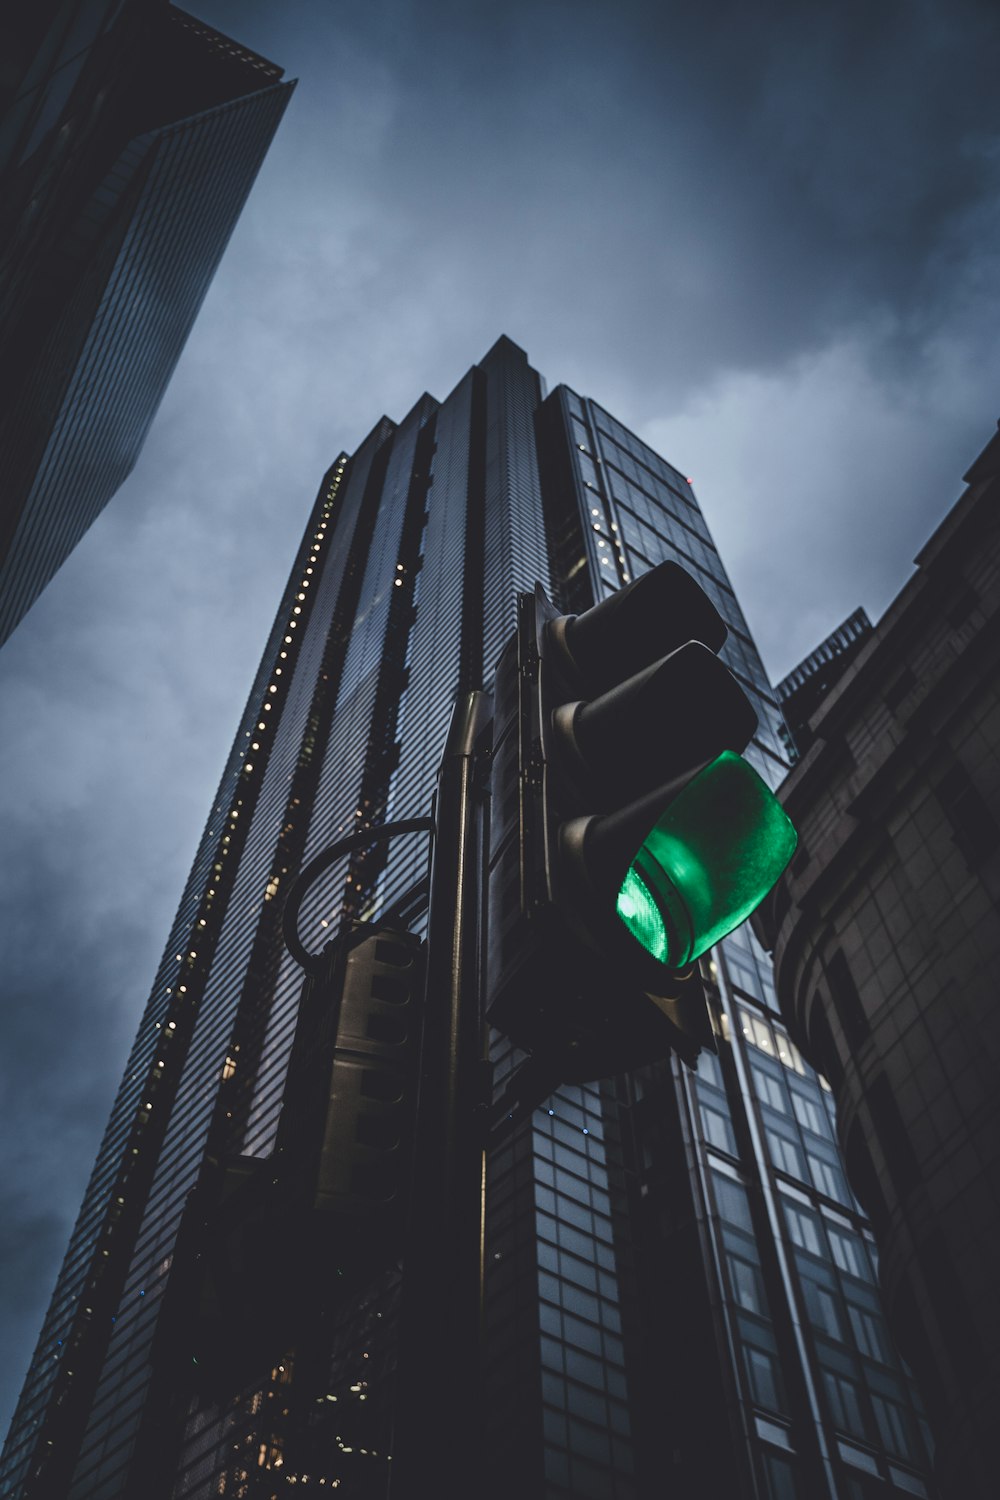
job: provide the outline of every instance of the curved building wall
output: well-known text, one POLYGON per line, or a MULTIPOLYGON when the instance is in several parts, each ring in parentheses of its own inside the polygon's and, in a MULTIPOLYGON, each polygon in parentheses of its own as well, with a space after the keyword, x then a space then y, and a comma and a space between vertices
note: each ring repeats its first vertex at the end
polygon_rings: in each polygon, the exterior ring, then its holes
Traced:
POLYGON ((1000 1051, 1000 669, 1000 526, 1000 444, 996 438, 967 476, 971 486, 918 559, 918 572, 875 631, 875 635, 813 722, 816 742, 782 788, 781 799, 803 834, 800 850, 757 924, 774 945, 778 989, 785 1019, 836 1095, 839 1133, 849 1178, 872 1221, 881 1251, 881 1276, 891 1325, 920 1385, 937 1441, 941 1487, 956 1500, 996 1494, 995 1417, 1000 1389, 1000 1096, 995 1085, 1000 1051))

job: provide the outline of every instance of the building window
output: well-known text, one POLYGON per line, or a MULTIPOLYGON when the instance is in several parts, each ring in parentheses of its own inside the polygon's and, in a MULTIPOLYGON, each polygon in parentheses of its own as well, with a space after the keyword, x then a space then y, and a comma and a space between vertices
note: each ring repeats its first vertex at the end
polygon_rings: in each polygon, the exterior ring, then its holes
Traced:
POLYGON ((774 1077, 762 1067, 753 1066, 752 1071, 754 1084, 758 1095, 762 1101, 781 1114, 787 1114, 788 1110, 786 1094, 781 1080, 774 1077))
POLYGON ((768 1313, 759 1269, 752 1264, 732 1254, 728 1254, 728 1260, 734 1298, 740 1308, 765 1317, 768 1313))
POLYGON ((778 1374, 776 1361, 770 1353, 756 1347, 745 1346, 744 1353, 752 1397, 755 1403, 773 1411, 781 1411, 782 1407, 779 1397, 778 1374))
POLYGON ((743 1034, 751 1044, 771 1057, 775 1056, 776 1050, 770 1028, 763 1019, 745 1008, 739 1006, 738 1013, 743 1034))
POLYGON ((905 667, 897 678, 887 689, 884 696, 884 701, 891 712, 895 713, 908 694, 916 684, 916 678, 911 668, 905 667))
POLYGON ((828 1223, 827 1227, 833 1260, 840 1271, 861 1280, 870 1282, 874 1279, 863 1247, 858 1239, 828 1223))
POLYGON ((835 950, 828 959, 825 968, 834 1008, 851 1050, 857 1051, 869 1037, 869 1027, 867 1017, 848 965, 841 950, 835 950))
POLYGON ((840 1168, 815 1152, 807 1149, 807 1157, 813 1182, 818 1191, 830 1198, 850 1206, 850 1201, 840 1168))
POLYGON ((1000 828, 988 805, 962 766, 957 762, 938 784, 936 790, 938 798, 951 825, 953 838, 969 866, 973 869, 1000 845, 1000 828))
POLYGON ((832 1291, 808 1277, 803 1276, 802 1285, 810 1322, 816 1328, 835 1340, 842 1341, 843 1335, 836 1297, 832 1291))
POLYGON ((808 1210, 795 1206, 785 1199, 783 1204, 790 1236, 794 1244, 816 1256, 822 1256, 823 1252, 818 1224, 814 1215, 808 1210))
POLYGON ((881 1184, 869 1151, 862 1118, 858 1115, 851 1126, 845 1145, 845 1163, 849 1179, 866 1213, 877 1228, 884 1228, 888 1220, 888 1208, 883 1195, 881 1184))
POLYGON ((798 1500, 799 1491, 796 1485, 794 1467, 789 1460, 777 1454, 765 1452, 764 1458, 769 1500, 798 1500))
POLYGON ((730 1180, 718 1172, 713 1172, 713 1186, 719 1215, 725 1221, 749 1233, 753 1233, 753 1228, 749 1204, 746 1191, 743 1186, 730 1180))
POLYGON ((702 1103, 701 1111, 706 1141, 717 1149, 732 1156, 737 1155, 736 1146, 731 1124, 724 1115, 702 1103))
POLYGON ((907 1431, 908 1425, 903 1410, 896 1403, 872 1392, 871 1398, 877 1424, 883 1444, 890 1452, 905 1458, 914 1458, 913 1444, 907 1431))
POLYGON ((829 1132, 825 1125, 825 1114, 816 1100, 806 1097, 797 1089, 792 1089, 792 1103, 796 1118, 801 1126, 820 1136, 828 1136, 829 1132))
POLYGON ((889 1358, 886 1338, 880 1320, 871 1312, 848 1301, 847 1307, 856 1345, 860 1352, 869 1358, 888 1364, 889 1358))
POLYGON ((800 1150, 798 1146, 775 1131, 769 1129, 765 1131, 770 1156, 774 1166, 801 1181, 806 1181, 804 1167, 800 1150))
POLYGON ((825 1368, 822 1372, 833 1424, 842 1431, 862 1438, 866 1436, 857 1389, 854 1383, 843 1376, 825 1368))
POLYGON ((825 1002, 821 993, 817 991, 813 998, 809 1014, 809 1040, 810 1054, 820 1070, 829 1081, 835 1092, 839 1091, 843 1078, 843 1067, 825 1013, 825 1002))
POLYGON ((877 1138, 887 1161, 896 1192, 902 1196, 920 1183, 922 1179, 921 1170, 886 1076, 881 1073, 868 1090, 867 1100, 877 1138))

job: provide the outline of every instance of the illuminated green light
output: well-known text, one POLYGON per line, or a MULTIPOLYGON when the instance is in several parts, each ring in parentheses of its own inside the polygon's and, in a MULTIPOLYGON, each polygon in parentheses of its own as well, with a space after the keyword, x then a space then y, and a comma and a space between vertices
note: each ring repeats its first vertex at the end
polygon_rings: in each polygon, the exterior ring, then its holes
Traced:
POLYGON ((626 876, 617 901, 617 913, 633 935, 654 957, 665 963, 667 959, 668 943, 666 927, 654 898, 633 865, 626 876))
POLYGON ((673 801, 644 840, 626 876, 617 901, 618 915, 638 942, 658 961, 677 969, 697 958, 739 925, 755 910, 777 881, 793 856, 798 838, 791 821, 761 777, 739 756, 727 750, 695 777, 673 801))

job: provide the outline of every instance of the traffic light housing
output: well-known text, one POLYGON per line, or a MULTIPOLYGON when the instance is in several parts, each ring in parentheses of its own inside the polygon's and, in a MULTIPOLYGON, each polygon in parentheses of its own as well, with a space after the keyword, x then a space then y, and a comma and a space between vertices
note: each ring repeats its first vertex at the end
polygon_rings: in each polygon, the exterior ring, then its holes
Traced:
POLYGON ((185 1210, 169 1290, 169 1316, 160 1319, 157 1358, 220 1400, 278 1360, 283 1350, 401 1253, 412 1178, 412 1144, 416 1118, 425 946, 419 936, 386 925, 356 922, 327 947, 303 985, 274 1152, 266 1158, 231 1156, 208 1161, 185 1210))
POLYGON ((517 630, 500 658, 495 683, 488 898, 487 1007, 491 1022, 525 1050, 547 1054, 567 1081, 604 1076, 676 1051, 690 1063, 714 1039, 694 961, 759 905, 795 851, 795 831, 769 789, 741 755, 756 729, 757 716, 739 684, 718 657, 728 629, 704 590, 678 565, 666 562, 578 617, 560 615, 540 588, 519 597, 517 630))
POLYGON ((400 1235, 409 1195, 412 1139, 416 1112, 424 957, 422 939, 404 930, 361 922, 325 952, 323 966, 305 981, 274 1154, 290 1177, 301 1177, 303 1198, 319 1218, 328 1217, 347 1255, 355 1244, 363 1261, 387 1235, 400 1235))

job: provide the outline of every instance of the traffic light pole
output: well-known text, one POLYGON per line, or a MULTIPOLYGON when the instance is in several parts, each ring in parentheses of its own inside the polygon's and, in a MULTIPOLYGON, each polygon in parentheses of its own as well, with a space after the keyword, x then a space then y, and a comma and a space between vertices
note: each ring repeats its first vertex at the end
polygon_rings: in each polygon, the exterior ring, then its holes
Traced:
POLYGON ((392 1500, 410 1500, 432 1492, 437 1500, 462 1500, 478 1491, 476 1468, 480 1452, 484 1169, 486 1101, 479 963, 484 823, 475 778, 477 743, 491 722, 491 699, 481 691, 460 696, 455 708, 439 772, 435 805, 424 1019, 410 1213, 404 1243, 404 1266, 391 1483, 392 1500))

